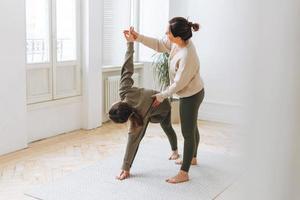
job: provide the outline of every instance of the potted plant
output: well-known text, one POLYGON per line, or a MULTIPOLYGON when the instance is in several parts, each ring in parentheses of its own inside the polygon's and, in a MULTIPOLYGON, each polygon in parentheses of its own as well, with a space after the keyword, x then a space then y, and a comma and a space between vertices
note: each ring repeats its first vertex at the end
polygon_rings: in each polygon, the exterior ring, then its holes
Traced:
MULTIPOLYGON (((153 73, 155 82, 159 85, 161 91, 165 89, 170 85, 169 72, 169 64, 168 60, 169 58, 169 54, 167 53, 157 53, 152 56, 153 58, 152 66, 153 68, 153 73)), ((170 98, 172 110, 171 111, 171 115, 172 123, 179 123, 180 120, 179 115, 179 99, 172 96, 170 98)))

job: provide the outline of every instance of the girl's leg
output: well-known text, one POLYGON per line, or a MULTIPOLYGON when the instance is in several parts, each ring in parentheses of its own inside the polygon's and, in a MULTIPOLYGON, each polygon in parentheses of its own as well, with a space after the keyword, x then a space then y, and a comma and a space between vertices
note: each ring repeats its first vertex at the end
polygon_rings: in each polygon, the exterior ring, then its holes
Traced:
POLYGON ((160 122, 160 124, 162 128, 166 134, 170 143, 172 151, 174 152, 177 151, 178 147, 177 146, 177 137, 175 132, 172 126, 171 121, 171 110, 166 117, 160 122))

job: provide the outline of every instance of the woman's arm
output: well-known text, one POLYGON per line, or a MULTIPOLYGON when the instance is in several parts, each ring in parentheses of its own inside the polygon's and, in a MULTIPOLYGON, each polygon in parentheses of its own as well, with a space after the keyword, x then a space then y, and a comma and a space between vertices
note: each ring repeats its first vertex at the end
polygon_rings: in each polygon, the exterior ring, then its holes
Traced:
POLYGON ((136 41, 141 43, 146 46, 158 52, 164 53, 165 52, 170 53, 171 49, 171 42, 165 37, 159 40, 160 39, 152 38, 147 36, 141 35, 139 35, 136 40, 136 41))
POLYGON ((164 38, 159 40, 154 38, 149 37, 142 35, 135 31, 133 27, 130 27, 129 33, 130 31, 131 35, 133 35, 135 41, 140 42, 146 46, 158 52, 165 52, 169 53, 170 52, 172 47, 171 44, 171 43, 167 37, 164 38))
POLYGON ((184 58, 179 61, 179 66, 177 71, 173 82, 167 89, 162 92, 161 93, 162 97, 166 98, 172 95, 186 87, 189 83, 195 76, 198 70, 192 62, 191 59, 184 58))

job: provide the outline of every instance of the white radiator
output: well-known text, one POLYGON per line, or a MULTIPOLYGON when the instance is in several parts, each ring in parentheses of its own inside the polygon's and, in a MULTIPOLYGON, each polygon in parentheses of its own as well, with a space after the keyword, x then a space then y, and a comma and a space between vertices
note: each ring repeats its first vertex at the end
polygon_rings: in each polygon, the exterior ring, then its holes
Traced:
MULTIPOLYGON (((115 76, 110 76, 105 79, 105 112, 107 115, 112 104, 118 101, 120 101, 119 90, 119 84, 120 78, 119 74, 118 76, 113 75, 115 76)), ((134 81, 134 86, 137 87, 139 86, 139 75, 138 73, 134 73, 132 77, 134 81)))

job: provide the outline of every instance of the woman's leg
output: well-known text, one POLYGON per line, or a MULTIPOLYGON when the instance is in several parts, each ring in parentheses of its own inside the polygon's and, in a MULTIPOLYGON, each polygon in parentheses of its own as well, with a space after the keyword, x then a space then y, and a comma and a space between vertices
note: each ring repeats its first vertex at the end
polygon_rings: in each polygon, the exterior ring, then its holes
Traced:
MULTIPOLYGON (((198 124, 196 124, 195 131, 195 143, 194 158, 198 157, 197 156, 197 152, 200 141, 200 136, 198 128, 198 124)), ((199 99, 200 103, 198 109, 199 111, 199 108, 203 101, 205 94, 205 93, 204 89, 200 91, 200 101, 199 99)))
MULTIPOLYGON (((195 137, 194 141, 195 143, 195 147, 193 157, 191 163, 191 165, 197 165, 197 152, 200 139, 200 136, 197 125, 196 126, 194 135, 195 137)), ((180 159, 177 159, 175 163, 179 165, 182 165, 183 163, 184 162, 180 159)))
MULTIPOLYGON (((181 170, 178 174, 178 175, 172 178, 167 180, 168 182, 173 183, 177 183, 181 182, 189 180, 188 179, 188 173, 191 163, 192 160, 194 156, 197 151, 196 150, 198 144, 197 141, 197 135, 196 137, 197 132, 196 130, 197 126, 198 110, 203 99, 204 95, 204 90, 203 90, 198 93, 190 97, 182 98, 180 100, 180 112, 181 126, 182 132, 184 139, 184 144, 183 161, 181 166, 181 170)), ((199 138, 198 142, 200 140, 200 136, 199 138)))
POLYGON ((193 158, 196 146, 195 136, 195 132, 197 124, 197 120, 199 104, 198 104, 196 96, 195 95, 190 97, 180 99, 180 112, 181 126, 182 132, 184 139, 184 147, 183 158, 183 162, 181 166, 181 170, 188 172, 191 164, 192 158, 193 158))
MULTIPOLYGON (((197 124, 196 123, 195 130, 195 134, 194 132, 195 140, 194 138, 195 143, 195 147, 192 161, 191 162, 192 165, 196 165, 197 163, 197 159, 196 161, 197 156, 197 152, 200 140, 200 136, 197 124)), ((205 93, 203 89, 200 93, 200 106, 204 98, 204 95, 205 93)), ((177 162, 176 160, 176 164, 182 164, 182 160, 178 160, 177 162)))
POLYGON ((195 137, 195 146, 194 153, 193 157, 196 158, 197 157, 197 153, 198 147, 200 140, 200 136, 199 131, 197 126, 196 124, 195 135, 194 133, 195 137))

